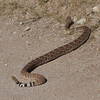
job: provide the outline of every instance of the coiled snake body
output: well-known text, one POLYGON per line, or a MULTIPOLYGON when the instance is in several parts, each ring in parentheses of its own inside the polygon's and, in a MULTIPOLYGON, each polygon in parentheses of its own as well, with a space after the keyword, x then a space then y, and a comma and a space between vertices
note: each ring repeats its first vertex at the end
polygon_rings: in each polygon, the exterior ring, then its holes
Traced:
POLYGON ((21 74, 25 77, 27 78, 31 78, 32 80, 32 81, 28 83, 24 83, 19 81, 18 80, 15 76, 12 76, 12 78, 15 82, 17 84, 21 87, 29 87, 36 86, 46 83, 47 79, 43 76, 39 74, 35 73, 31 73, 34 69, 41 65, 45 64, 53 60, 54 60, 59 57, 71 52, 79 47, 87 41, 90 35, 91 31, 87 26, 83 26, 75 28, 78 30, 78 29, 82 30, 82 33, 78 38, 71 42, 55 49, 35 59, 31 61, 21 70, 21 74))

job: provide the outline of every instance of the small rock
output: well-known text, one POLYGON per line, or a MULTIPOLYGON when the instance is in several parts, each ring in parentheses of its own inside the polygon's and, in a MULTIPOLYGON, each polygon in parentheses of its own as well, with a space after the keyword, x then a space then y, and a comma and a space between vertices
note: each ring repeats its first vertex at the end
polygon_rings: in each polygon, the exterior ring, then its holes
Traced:
POLYGON ((4 64, 4 66, 8 66, 8 64, 4 64))
POLYGON ((98 12, 96 13, 100 12, 100 5, 96 5, 98 6, 93 7, 92 11, 93 9, 93 12, 98 12))
POLYGON ((31 28, 30 27, 26 27, 24 31, 29 31, 31 28))
POLYGON ((86 23, 86 18, 82 18, 75 23, 77 24, 81 24, 81 25, 85 23, 86 23))
POLYGON ((21 22, 18 24, 22 25, 25 23, 21 22))
POLYGON ((15 32, 17 31, 13 32, 14 36, 17 32, 15 32))

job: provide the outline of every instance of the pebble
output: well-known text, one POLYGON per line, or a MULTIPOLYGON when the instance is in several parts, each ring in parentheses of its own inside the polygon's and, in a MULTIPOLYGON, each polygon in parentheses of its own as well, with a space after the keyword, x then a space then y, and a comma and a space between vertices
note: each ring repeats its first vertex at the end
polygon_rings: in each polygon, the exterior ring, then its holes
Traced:
POLYGON ((13 36, 14 35, 18 32, 15 32, 17 31, 13 32, 13 36))
POLYGON ((24 31, 29 31, 31 28, 30 27, 26 27, 24 31))
POLYGON ((4 66, 8 66, 8 64, 4 64, 4 66))
POLYGON ((22 25, 25 23, 21 22, 18 24, 22 25))
POLYGON ((92 8, 93 12, 95 12, 99 13, 100 11, 100 5, 98 5, 92 8))
POLYGON ((81 25, 85 23, 86 23, 86 18, 81 18, 80 20, 76 21, 76 24, 81 24, 81 25))

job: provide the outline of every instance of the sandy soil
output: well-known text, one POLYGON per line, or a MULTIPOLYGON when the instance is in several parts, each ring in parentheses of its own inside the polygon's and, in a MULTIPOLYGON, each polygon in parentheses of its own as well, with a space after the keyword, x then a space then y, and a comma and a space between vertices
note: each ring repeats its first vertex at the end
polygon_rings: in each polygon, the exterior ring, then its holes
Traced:
MULTIPOLYGON (((100 100, 100 27, 93 32, 92 31, 91 36, 89 40, 82 46, 76 50, 55 60, 54 61, 39 67, 34 71, 41 74, 43 74, 48 80, 49 81, 45 84, 37 87, 31 88, 21 88, 17 86, 16 85, 11 79, 11 75, 15 75, 20 79, 21 79, 20 75, 20 71, 28 61, 37 57, 53 49, 66 43, 67 43, 73 39, 73 34, 72 35, 66 34, 66 32, 64 26, 64 19, 62 16, 62 21, 57 20, 58 18, 50 16, 43 16, 38 20, 34 22, 32 22, 28 19, 29 20, 25 21, 26 17, 24 17, 24 25, 19 19, 15 19, 20 17, 14 17, 16 16, 15 12, 13 17, 8 18, 8 13, 6 13, 4 17, 4 15, 0 17, 0 100, 54 100, 100 100), (29 26, 30 29, 28 31, 26 30, 29 26)), ((86 10, 82 11, 83 7, 87 9, 88 11, 94 6, 98 3, 100 3, 100 1, 98 0, 94 3, 90 0, 88 2, 86 6, 85 4, 85 0, 82 6, 75 6, 74 8, 80 9, 82 13, 75 12, 71 12, 73 17, 75 15, 80 17, 78 18, 85 17, 86 17, 86 10)), ((69 6, 68 9, 68 13, 70 13, 70 9, 69 8, 72 6, 69 6)), ((77 0, 77 4, 79 5, 79 0, 77 0)), ((69 5, 74 4, 72 1, 69 5)))

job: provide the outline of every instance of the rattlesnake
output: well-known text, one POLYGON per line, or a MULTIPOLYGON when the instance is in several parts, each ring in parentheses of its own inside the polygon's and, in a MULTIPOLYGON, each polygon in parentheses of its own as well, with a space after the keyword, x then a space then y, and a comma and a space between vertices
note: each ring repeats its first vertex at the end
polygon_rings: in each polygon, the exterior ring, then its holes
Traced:
MULTIPOLYGON (((15 82, 17 84, 21 87, 29 87, 36 86, 46 83, 47 79, 43 76, 39 74, 35 73, 31 73, 33 70, 39 66, 47 63, 54 60, 59 57, 66 54, 71 52, 72 51, 76 49, 86 42, 88 39, 90 35, 91 31, 91 29, 86 26, 80 26, 82 27, 77 27, 76 30, 82 30, 82 33, 78 38, 73 41, 69 43, 59 47, 39 57, 34 60, 30 61, 21 71, 21 74, 26 78, 31 78, 32 80, 32 81, 28 83, 24 83, 19 81, 18 80, 15 76, 12 76, 12 78, 15 82)), ((67 19, 67 23, 66 27, 69 28, 72 23, 72 22, 69 16, 67 19)))

